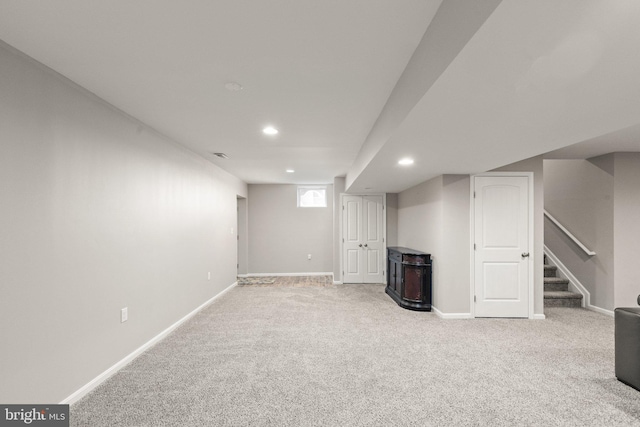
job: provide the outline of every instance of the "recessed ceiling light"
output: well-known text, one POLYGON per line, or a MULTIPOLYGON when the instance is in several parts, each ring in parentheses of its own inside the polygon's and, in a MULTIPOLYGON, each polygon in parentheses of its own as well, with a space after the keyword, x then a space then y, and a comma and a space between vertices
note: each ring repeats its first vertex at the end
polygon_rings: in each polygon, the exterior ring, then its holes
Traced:
POLYGON ((398 164, 405 166, 410 165, 414 163, 414 160, 410 158, 404 158, 400 160, 399 159, 398 164))
POLYGON ((275 128, 271 126, 268 126, 263 129, 263 133, 267 135, 275 135, 279 133, 279 131, 275 128))
POLYGON ((243 89, 243 86, 240 84, 236 82, 226 82, 224 86, 227 90, 232 91, 239 91, 243 89))
POLYGON ((286 172, 289 173, 293 173, 296 171, 292 169, 287 169, 286 172))

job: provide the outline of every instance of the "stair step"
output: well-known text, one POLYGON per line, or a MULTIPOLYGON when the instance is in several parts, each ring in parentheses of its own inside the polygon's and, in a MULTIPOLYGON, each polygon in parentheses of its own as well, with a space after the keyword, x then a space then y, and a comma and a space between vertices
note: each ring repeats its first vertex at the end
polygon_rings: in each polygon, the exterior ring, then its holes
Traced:
POLYGON ((566 279, 555 277, 544 277, 544 291, 568 291, 568 287, 569 281, 566 279))
POLYGON ((569 291, 569 287, 568 284, 562 283, 545 283, 544 286, 544 292, 564 292, 569 291))
POLYGON ((580 300, 584 297, 581 294, 568 291, 545 291, 544 294, 544 298, 547 299, 576 299, 580 300))
POLYGON ((548 265, 544 265, 544 277, 556 277, 557 268, 556 266, 548 265))
POLYGON ((545 277, 544 280, 544 282, 549 283, 569 283, 569 280, 564 278, 558 277, 545 277))
POLYGON ((544 307, 581 307, 583 296, 580 294, 567 291, 544 291, 544 307))

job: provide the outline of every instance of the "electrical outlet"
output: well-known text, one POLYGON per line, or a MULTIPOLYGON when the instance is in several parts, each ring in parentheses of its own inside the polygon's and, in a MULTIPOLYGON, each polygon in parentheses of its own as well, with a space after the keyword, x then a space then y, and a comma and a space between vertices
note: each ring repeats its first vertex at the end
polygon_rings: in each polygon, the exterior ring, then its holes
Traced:
POLYGON ((127 321, 128 319, 128 307, 126 307, 121 309, 121 323, 123 323, 127 321))
POLYGON ((312 259, 312 255, 310 254, 308 254, 308 260, 311 260, 312 259))

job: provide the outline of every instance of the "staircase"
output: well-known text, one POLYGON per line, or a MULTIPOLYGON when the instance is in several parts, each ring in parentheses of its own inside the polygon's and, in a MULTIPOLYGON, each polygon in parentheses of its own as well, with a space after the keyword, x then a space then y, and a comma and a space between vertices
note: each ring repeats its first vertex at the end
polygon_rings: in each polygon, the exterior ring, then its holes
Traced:
POLYGON ((583 295, 581 294, 568 291, 569 280, 557 277, 557 267, 547 264, 545 255, 544 276, 544 307, 575 307, 580 308, 582 304, 583 295))

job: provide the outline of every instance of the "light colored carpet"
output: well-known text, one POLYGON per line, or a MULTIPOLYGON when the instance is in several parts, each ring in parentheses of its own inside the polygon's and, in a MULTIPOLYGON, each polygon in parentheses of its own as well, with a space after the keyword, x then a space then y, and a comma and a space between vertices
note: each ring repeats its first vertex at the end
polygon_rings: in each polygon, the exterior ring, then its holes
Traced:
POLYGON ((277 277, 265 277, 252 276, 248 277, 237 277, 237 284, 241 286, 248 285, 266 285, 275 283, 277 277))
POLYGON ((582 309, 546 308, 547 321, 502 319, 442 320, 432 313, 407 311, 397 306, 385 293, 383 285, 337 285, 324 287, 235 287, 151 350, 143 354, 84 399, 71 407, 71 426, 640 426, 640 393, 617 381, 614 376, 614 324, 610 317, 582 309))
POLYGON ((243 286, 251 285, 252 286, 276 286, 297 287, 320 286, 333 286, 333 276, 329 275, 325 275, 323 276, 258 276, 238 277, 238 285, 243 286))

